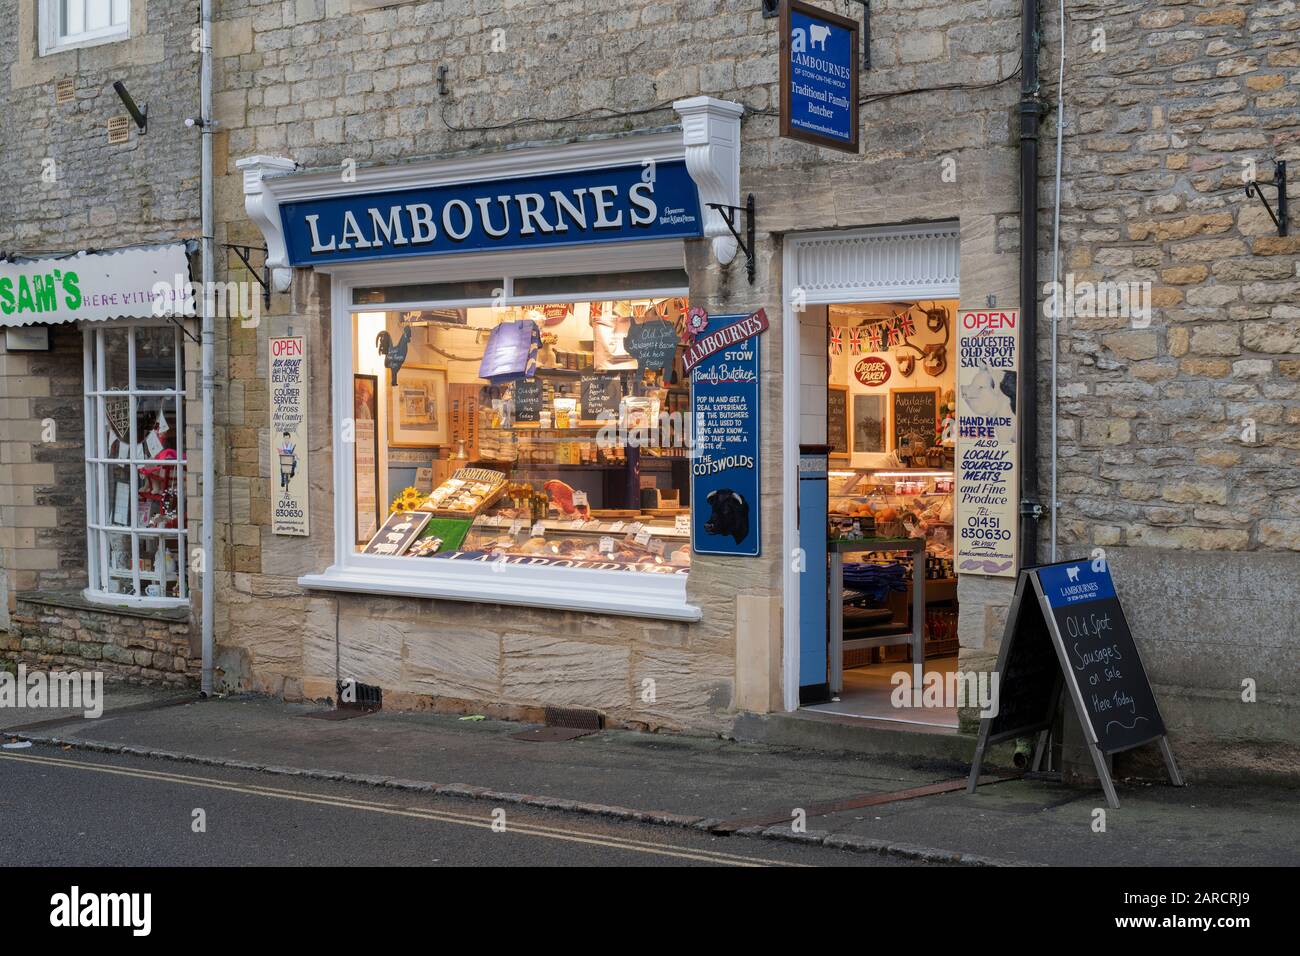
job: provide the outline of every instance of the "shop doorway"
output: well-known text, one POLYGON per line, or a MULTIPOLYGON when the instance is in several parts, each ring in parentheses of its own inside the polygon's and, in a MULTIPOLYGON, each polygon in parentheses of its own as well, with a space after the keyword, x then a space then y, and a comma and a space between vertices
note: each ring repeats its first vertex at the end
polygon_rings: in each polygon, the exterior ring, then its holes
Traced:
POLYGON ((953 544, 955 413, 955 298, 834 304, 827 307, 826 443, 829 448, 827 523, 828 572, 827 639, 829 701, 809 704, 809 709, 936 730, 957 730, 956 707, 932 697, 918 708, 911 690, 937 675, 945 688, 957 666, 957 599, 953 544))
POLYGON ((787 460, 801 463, 786 472, 785 536, 788 548, 811 562, 825 556, 828 567, 825 577, 787 569, 784 632, 785 703, 788 710, 803 708, 873 725, 938 733, 957 732, 956 708, 898 706, 900 673, 905 676, 904 690, 922 686, 926 673, 946 681, 957 665, 957 589, 952 558, 953 442, 948 416, 955 412, 959 241, 956 223, 790 237, 786 245, 786 423, 787 460), (797 451, 819 445, 828 447, 824 508, 795 507, 809 471, 797 451), (913 567, 920 587, 911 585, 913 567))

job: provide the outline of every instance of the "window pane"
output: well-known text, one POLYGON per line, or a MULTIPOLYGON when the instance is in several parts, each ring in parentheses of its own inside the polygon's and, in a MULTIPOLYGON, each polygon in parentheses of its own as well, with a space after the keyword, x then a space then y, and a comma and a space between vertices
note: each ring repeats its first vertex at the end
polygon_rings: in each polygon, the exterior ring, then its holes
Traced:
POLYGON ((361 287, 353 290, 353 305, 361 305, 430 301, 489 300, 504 294, 504 279, 486 279, 474 281, 443 283, 424 283, 393 286, 361 287))
POLYGON ((143 535, 139 537, 141 584, 145 597, 179 597, 178 571, 179 561, 178 538, 170 535, 143 535))
POLYGON ((70 36, 85 32, 85 16, 84 6, 85 0, 65 0, 64 7, 63 27, 62 34, 66 36, 70 36))
POLYGON ((177 331, 173 326, 163 327, 142 327, 137 329, 135 337, 136 357, 136 378, 135 389, 142 391, 176 390, 176 367, 177 331))
POLYGON ((681 297, 557 302, 504 308, 462 306, 453 310, 463 323, 421 312, 379 311, 354 314, 356 445, 348 450, 356 474, 355 549, 424 561, 430 574, 438 573, 438 558, 494 560, 504 554, 508 562, 629 572, 686 573, 690 558, 689 513, 689 462, 686 436, 687 394, 671 344, 688 303, 681 297), (626 346, 634 328, 648 322, 668 323, 666 368, 641 370, 626 346), (371 533, 398 510, 417 514, 371 533))
POLYGON ((103 379, 100 386, 102 390, 126 391, 129 387, 129 351, 130 347, 129 330, 124 328, 109 328, 100 331, 103 351, 103 379))
POLYGON ((108 562, 104 572, 104 590, 111 594, 137 595, 133 580, 133 558, 131 534, 107 533, 108 551, 108 562))
POLYGON ((619 273, 595 276, 564 276, 518 277, 514 280, 513 293, 515 297, 524 298, 545 295, 558 297, 636 291, 665 288, 687 288, 689 284, 686 270, 657 270, 637 272, 619 273))
POLYGON ((87 31, 103 29, 111 24, 111 0, 86 0, 86 27, 87 31))
POLYGON ((106 505, 105 524, 127 528, 132 527, 133 511, 130 482, 131 478, 130 465, 105 465, 100 466, 106 473, 106 505))
POLYGON ((112 21, 114 25, 124 25, 128 23, 129 15, 129 0, 113 0, 113 10, 112 21))

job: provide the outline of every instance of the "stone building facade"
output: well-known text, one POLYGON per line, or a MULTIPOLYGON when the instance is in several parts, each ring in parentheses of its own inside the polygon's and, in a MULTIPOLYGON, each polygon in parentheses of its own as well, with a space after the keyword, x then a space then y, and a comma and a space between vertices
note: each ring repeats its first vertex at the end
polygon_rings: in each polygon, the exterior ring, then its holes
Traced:
MULTIPOLYGON (((108 42, 80 42, 56 49, 48 46, 48 5, 29 0, 3 0, 0 21, 7 25, 0 47, 0 258, 41 258, 189 240, 199 233, 199 161, 197 136, 183 121, 198 112, 198 58, 194 46, 195 15, 188 7, 159 0, 133 0, 126 35, 108 42), (113 81, 121 81, 134 100, 148 108, 148 129, 142 134, 131 124, 123 140, 110 139, 110 122, 127 118, 113 81)), ((8 352, 0 340, 0 650, 32 664, 94 668, 131 680, 191 680, 198 664, 185 662, 191 652, 190 614, 182 625, 148 615, 133 619, 128 609, 106 614, 76 596, 87 584, 86 483, 82 331, 73 323, 50 326, 51 349, 43 352, 8 352), (171 647, 180 633, 183 651, 171 647)), ((188 445, 198 448, 198 431, 190 428, 188 445)), ((198 398, 191 372, 189 398, 198 398)))
MULTIPOLYGON (((777 28, 757 0, 697 0, 615 6, 601 0, 474 0, 455 9, 425 0, 222 0, 214 5, 217 243, 261 243, 264 236, 245 210, 244 157, 285 157, 309 172, 355 173, 444 157, 473 157, 678 127, 673 101, 702 95, 741 104, 740 191, 756 195, 757 281, 746 282, 743 259, 721 267, 703 239, 686 243, 691 300, 715 314, 766 309, 774 327, 764 340, 762 555, 754 559, 696 555, 686 589, 699 623, 308 589, 297 582, 334 560, 330 280, 301 268, 258 326, 218 325, 217 664, 221 687, 301 698, 331 697, 342 675, 383 687, 387 706, 433 706, 528 717, 545 705, 592 707, 617 724, 728 734, 738 712, 782 712, 790 701, 783 668, 783 596, 788 586, 783 494, 803 433, 783 420, 788 247, 801 235, 902 225, 957 224, 962 304, 1020 305, 1019 280, 1018 114, 1021 4, 1008 0, 893 0, 872 4, 871 69, 862 75, 862 155, 846 155, 779 137, 777 28), (310 366, 311 536, 272 535, 266 339, 290 333, 307 337, 310 366), (648 678, 659 688, 653 702, 640 693, 648 678)), ((1244 198, 1245 159, 1267 183, 1274 158, 1298 158, 1300 77, 1293 3, 1069 1, 1060 272, 1075 282, 1151 283, 1151 321, 1137 328, 1128 316, 1067 315, 1059 324, 1059 547, 1064 558, 1103 547, 1111 558, 1179 752, 1191 766, 1240 766, 1267 752, 1275 767, 1297 767, 1297 526, 1297 240, 1279 238, 1257 200, 1244 198), (1242 680, 1256 682, 1259 704, 1240 704, 1242 680)), ((70 239, 48 206, 0 190, 0 247, 59 248, 98 243, 127 221, 145 237, 195 236, 197 144, 178 134, 131 147, 164 150, 147 164, 186 189, 147 203, 126 187, 92 203, 70 239)), ((76 584, 76 533, 57 544, 59 521, 47 508, 55 473, 14 469, 0 488, 31 528, 1 545, 11 592, 76 584)), ((192 24, 150 2, 147 14, 167 38, 133 73, 159 110, 193 111, 194 63, 182 39, 192 24)), ((966 575, 959 580, 961 665, 970 670, 993 665, 1012 589, 1009 580, 966 575)), ((57 117, 48 67, 3 48, 0 94, 57 117)), ((1055 118, 1048 112, 1040 164, 1040 278, 1050 280, 1055 118)), ((1051 471, 1050 319, 1038 315, 1041 498, 1051 471)), ((1044 15, 1042 101, 1054 103, 1061 27, 1049 2, 1044 15)), ((25 380, 31 359, 2 356, 17 419, 47 386, 25 380)), ((89 124, 106 80, 73 107, 89 124)), ((834 0, 822 7, 857 19, 862 5, 834 0)), ((218 279, 247 276, 218 257, 218 279)))

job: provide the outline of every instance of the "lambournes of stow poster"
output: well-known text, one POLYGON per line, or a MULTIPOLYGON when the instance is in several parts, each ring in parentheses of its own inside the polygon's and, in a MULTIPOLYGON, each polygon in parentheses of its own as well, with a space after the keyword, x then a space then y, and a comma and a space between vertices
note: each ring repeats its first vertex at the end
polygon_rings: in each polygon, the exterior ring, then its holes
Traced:
POLYGON ((1014 578, 1017 566, 1018 528, 1018 434, 1019 310, 988 309, 960 311, 958 317, 958 422, 956 466, 956 539, 957 567, 960 572, 1014 578))

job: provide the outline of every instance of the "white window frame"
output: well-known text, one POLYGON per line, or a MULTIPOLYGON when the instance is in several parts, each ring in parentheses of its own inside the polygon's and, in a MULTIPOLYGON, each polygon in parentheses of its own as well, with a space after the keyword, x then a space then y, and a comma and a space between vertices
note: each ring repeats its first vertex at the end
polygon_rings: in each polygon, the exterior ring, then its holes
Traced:
POLYGON ((152 321, 83 322, 83 374, 87 523, 88 585, 83 593, 88 600, 106 604, 151 608, 183 607, 189 604, 187 516, 185 494, 187 460, 184 443, 185 411, 184 368, 184 339, 182 331, 172 323, 152 321), (174 400, 175 420, 169 423, 175 436, 177 458, 167 466, 176 468, 177 529, 137 528, 138 468, 156 465, 156 460, 133 458, 143 436, 137 435, 137 403, 141 397, 174 400), (136 388, 136 330, 144 327, 170 329, 175 335, 175 380, 171 389, 143 390, 136 388), (178 597, 144 595, 146 585, 171 579, 163 572, 142 572, 139 566, 142 544, 157 543, 158 538, 170 538, 176 541, 178 597), (131 458, 109 458, 105 399, 123 397, 129 400, 131 458), (106 389, 104 332, 128 331, 128 389, 106 389), (110 566, 109 541, 111 535, 128 536, 131 542, 131 593, 114 593, 107 588, 108 575, 122 576, 110 566), (108 489, 110 468, 124 465, 130 468, 129 525, 112 525, 110 518, 113 503, 108 489))
MULTIPOLYGON (((84 30, 74 34, 64 34, 63 29, 64 8, 67 3, 89 3, 97 0, 38 0, 39 12, 38 24, 39 36, 39 51, 41 55, 117 41, 131 37, 131 0, 125 0, 126 14, 124 22, 93 30, 84 30)), ((110 16, 115 0, 101 0, 110 4, 110 16)))
MULTIPOLYGON (((699 621, 701 610, 687 602, 687 575, 443 561, 428 561, 360 554, 355 548, 355 455, 336 426, 333 439, 334 527, 334 563, 322 572, 304 575, 297 580, 305 588, 522 606, 684 621, 699 621)), ((671 268, 685 270, 684 245, 675 239, 541 250, 456 255, 390 263, 372 262, 317 268, 331 275, 331 359, 332 420, 336 425, 353 415, 353 314, 410 307, 390 304, 351 305, 354 287, 504 278, 507 298, 494 304, 531 304, 556 300, 557 295, 511 299, 511 276, 553 276, 635 272, 671 268)), ((599 293, 595 298, 688 295, 686 287, 599 293)), ((494 302, 458 302, 438 305, 490 305, 494 302)))

